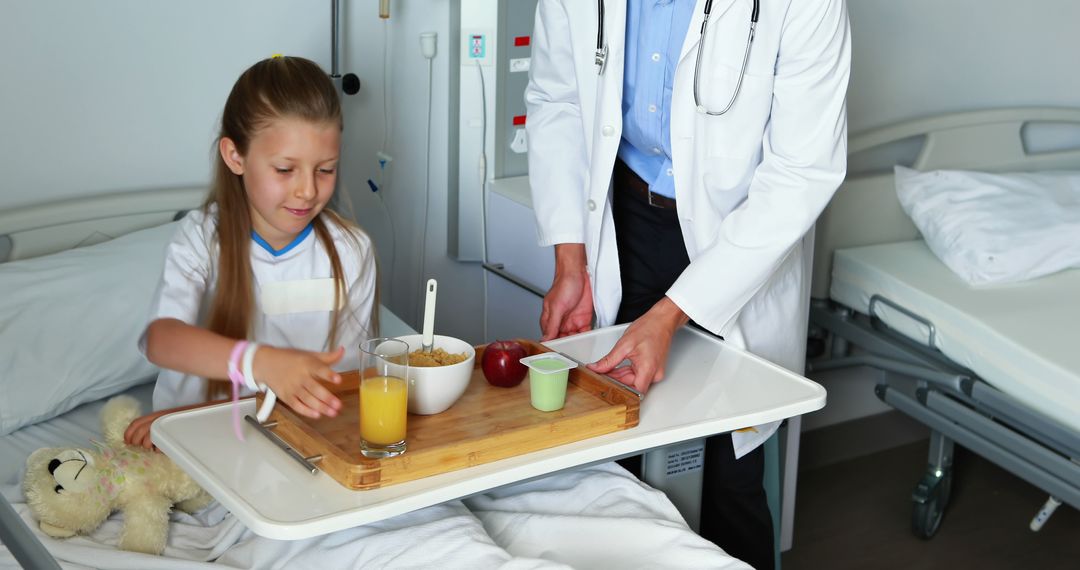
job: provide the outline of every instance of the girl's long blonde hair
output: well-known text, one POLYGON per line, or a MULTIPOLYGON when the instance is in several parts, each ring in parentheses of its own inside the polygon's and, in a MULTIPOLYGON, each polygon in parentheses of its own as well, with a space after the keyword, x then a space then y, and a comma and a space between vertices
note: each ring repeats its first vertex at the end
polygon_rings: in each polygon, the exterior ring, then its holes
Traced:
MULTIPOLYGON (((334 124, 343 129, 341 105, 336 89, 324 71, 315 62, 299 57, 276 56, 256 63, 243 73, 232 88, 223 111, 218 142, 225 137, 231 139, 242 156, 246 155, 253 137, 273 121, 282 118, 293 118, 321 124, 334 124)), ((216 241, 219 253, 216 288, 207 317, 207 329, 230 338, 249 339, 254 320, 255 306, 250 255, 252 226, 249 203, 242 179, 228 168, 220 154, 215 152, 213 185, 202 209, 209 215, 212 205, 217 207, 216 241)), ((334 307, 325 348, 336 347, 340 315, 347 310, 346 285, 340 257, 326 224, 330 223, 353 230, 345 232, 351 239, 359 228, 327 207, 312 222, 314 232, 328 254, 336 286, 334 307)), ((229 385, 222 380, 208 385, 208 400, 226 395, 229 385)), ((373 305, 371 335, 378 329, 378 297, 373 305)))

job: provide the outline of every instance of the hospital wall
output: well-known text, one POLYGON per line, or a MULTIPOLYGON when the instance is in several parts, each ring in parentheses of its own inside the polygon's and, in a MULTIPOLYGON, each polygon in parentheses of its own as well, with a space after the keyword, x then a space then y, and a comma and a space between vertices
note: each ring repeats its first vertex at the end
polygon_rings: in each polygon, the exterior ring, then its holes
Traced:
POLYGON ((328 67, 330 60, 330 3, 281 0, 186 0, 182 2, 146 2, 142 0, 62 1, 5 0, 0 3, 0 173, 0 209, 85 195, 159 187, 206 184, 209 178, 212 147, 224 101, 236 77, 253 62, 276 53, 300 54, 328 67))
MULTIPOLYGON (((1074 30, 1080 19, 1080 3, 1070 0, 1036 0, 1029 2, 1012 2, 1001 0, 848 0, 852 34, 852 68, 848 99, 849 130, 852 134, 914 118, 959 111, 1014 106, 1047 106, 1080 107, 1080 73, 1076 73, 1074 60, 1080 52, 1080 38, 1074 30)), ((813 377, 829 390, 829 405, 805 419, 804 430, 817 428, 892 410, 872 395, 874 372, 866 369, 819 374, 813 377)))
MULTIPOLYGON (((0 12, 0 209, 104 192, 207 183, 209 177, 212 140, 224 99, 236 76, 253 61, 277 52, 306 56, 330 68, 330 1, 257 0, 161 2, 106 0, 96 2, 4 0, 0 12)), ((342 180, 356 217, 375 238, 381 259, 383 301, 415 327, 421 282, 429 275, 441 279, 438 332, 481 341, 482 275, 478 264, 453 261, 446 254, 448 180, 456 175, 449 163, 451 70, 447 56, 457 2, 450 0, 393 0, 388 21, 376 18, 376 1, 343 0, 345 48, 341 68, 358 74, 363 88, 345 101, 346 127, 342 180), (418 33, 437 31, 440 51, 432 62, 431 133, 428 137, 428 65, 419 52, 418 33), (375 157, 384 140, 393 163, 381 170, 375 157), (426 180, 430 180, 426 247, 422 247, 426 180), (368 179, 380 186, 380 195, 369 191, 368 179), (389 64, 383 82, 384 53, 389 64), (383 84, 388 92, 384 113, 383 84)), ((1072 71, 1080 40, 1073 29, 1080 16, 1080 4, 1072 0, 1038 0, 1022 3, 999 0, 849 0, 853 48, 853 66, 849 99, 849 125, 852 133, 906 119, 951 111, 1018 105, 1080 106, 1080 75, 1072 71)), ((819 378, 830 391, 830 405, 806 421, 811 428, 883 411, 860 373, 819 378)))
POLYGON ((449 53, 459 48, 455 41, 458 2, 447 0, 391 2, 390 19, 377 18, 376 2, 344 2, 345 46, 342 68, 358 74, 363 85, 359 94, 346 99, 345 155, 349 160, 342 170, 342 181, 355 210, 356 219, 371 234, 379 250, 382 301, 414 328, 421 328, 423 285, 429 277, 439 280, 435 332, 483 343, 483 274, 479 264, 459 262, 448 256, 448 216, 450 185, 456 181, 456 154, 451 153, 457 134, 451 128, 451 106, 455 104, 449 53), (423 32, 437 33, 437 53, 430 62, 421 55, 419 36, 423 32), (381 166, 378 151, 393 159, 381 166))
MULTIPOLYGON (((243 0, 222 3, 214 0, 157 3, 129 0, 86 2, 7 0, 0 4, 0 164, 0 209, 87 195, 162 187, 208 184, 221 108, 235 79, 250 63, 277 53, 305 56, 331 69, 331 1, 243 0)), ((377 3, 342 0, 344 48, 339 68, 358 74, 363 86, 357 95, 345 98, 346 130, 341 175, 344 190, 340 207, 355 215, 376 240, 381 256, 382 300, 414 326, 423 257, 425 274, 442 278, 444 296, 438 313, 443 333, 479 340, 480 267, 454 263, 445 256, 448 100, 446 51, 452 1, 394 2, 391 21, 377 19, 377 3), (441 51, 434 61, 430 176, 432 182, 427 255, 421 255, 426 157, 427 63, 419 54, 418 33, 438 31, 441 51), (384 171, 372 170, 383 139, 382 70, 384 29, 389 33, 389 153, 396 158, 384 171), (378 181, 398 235, 391 239, 387 211, 368 189, 367 179, 378 181)))
MULTIPOLYGON (((393 309, 414 324, 423 276, 440 278, 439 322, 447 334, 481 340, 482 274, 476 264, 456 262, 445 255, 448 181, 456 175, 447 163, 448 123, 451 68, 447 56, 453 23, 457 2, 437 0, 424 2, 392 2, 392 16, 387 22, 373 17, 373 7, 346 2, 348 48, 344 67, 360 74, 366 87, 347 103, 347 154, 352 161, 343 172, 362 223, 375 235, 385 261, 391 248, 398 265, 384 293, 393 309), (434 61, 428 244, 421 249, 425 169, 427 65, 420 55, 417 37, 422 30, 439 33, 439 52, 434 61), (380 97, 384 32, 390 49, 388 72, 391 167, 384 173, 374 158, 383 138, 383 109, 380 97), (380 191, 393 219, 396 238, 391 241, 384 207, 367 187, 367 179, 379 180, 380 173, 389 181, 380 191), (425 276, 419 274, 421 258, 426 268, 425 276)), ((904 0, 848 0, 854 50, 848 103, 850 132, 855 133, 907 119, 948 112, 1020 105, 1080 106, 1080 74, 1070 73, 1074 54, 1080 53, 1080 39, 1072 31, 1073 22, 1080 21, 1080 4, 1070 0, 1038 0, 1021 4, 998 0, 904 0)), ((816 377, 830 390, 830 405, 806 419, 810 429, 888 411, 872 394, 873 371, 859 370, 816 377)))

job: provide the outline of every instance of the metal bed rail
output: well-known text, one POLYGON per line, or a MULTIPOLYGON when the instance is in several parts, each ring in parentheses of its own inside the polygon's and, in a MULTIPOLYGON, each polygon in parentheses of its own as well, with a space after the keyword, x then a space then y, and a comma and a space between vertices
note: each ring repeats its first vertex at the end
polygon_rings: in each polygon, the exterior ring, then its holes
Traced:
POLYGON ((0 495, 0 541, 12 554, 17 562, 25 568, 40 569, 54 569, 59 570, 61 567, 44 546, 27 526, 3 495, 0 495))
POLYGON ((1023 445, 1013 447, 1017 443, 1015 433, 1002 443, 993 439, 1002 435, 1003 427, 955 403, 951 409, 942 403, 948 399, 932 390, 926 396, 932 405, 925 405, 887 386, 882 386, 878 392, 882 400, 936 430, 946 434, 956 442, 1076 508, 1080 509, 1080 487, 1070 481, 1080 480, 1080 466, 1044 451, 1032 451, 1040 448, 1023 445), (1071 465, 1072 475, 1064 474, 1064 479, 1051 470, 1040 468, 1033 458, 1040 455, 1040 460, 1054 460, 1066 463, 1065 470, 1071 465))
POLYGON ((958 365, 936 349, 915 342, 890 328, 879 320, 855 315, 849 308, 829 310, 819 304, 811 307, 810 319, 812 323, 843 339, 845 346, 849 343, 856 345, 866 353, 849 356, 833 356, 827 360, 807 362, 807 372, 816 372, 862 365, 913 378, 936 388, 993 418, 1025 432, 1027 436, 1069 457, 1080 459, 1080 434, 1032 410, 1026 405, 988 384, 971 371, 958 365))
POLYGON ((1056 422, 1049 422, 1010 396, 980 381, 970 380, 964 383, 963 390, 974 402, 987 409, 993 411, 998 418, 1008 423, 1022 427, 1039 430, 1042 437, 1054 447, 1061 449, 1070 457, 1080 459, 1080 443, 1075 433, 1056 422))
POLYGON ((819 371, 857 366, 867 366, 917 381, 915 393, 911 394, 890 384, 889 374, 875 386, 875 392, 882 400, 932 429, 927 471, 913 490, 912 530, 918 537, 931 538, 937 531, 951 491, 953 440, 1051 494, 1050 499, 1032 522, 1031 528, 1036 531, 1062 501, 1080 510, 1080 435, 1051 419, 1044 417, 983 381, 974 373, 950 360, 931 344, 918 343, 890 328, 875 315, 876 304, 886 305, 922 325, 933 341, 937 331, 932 321, 883 297, 874 296, 868 316, 857 314, 852 309, 830 302, 815 301, 811 306, 810 322, 831 334, 833 346, 830 358, 808 362, 807 371, 819 371), (859 348, 859 354, 847 355, 852 345, 859 348))
MULTIPOLYGON (((979 438, 987 440, 989 445, 1000 448, 1007 453, 1012 452, 1023 465, 1033 464, 1041 466, 1040 472, 1045 472, 1048 476, 1045 489, 1075 507, 1080 509, 1080 487, 1065 482, 1080 482, 1080 465, 1040 445, 1030 445, 1024 436, 960 404, 937 391, 927 390, 919 394, 925 407, 949 419, 959 426, 968 430, 979 438), (1059 481, 1051 481, 1049 477, 1057 477, 1059 481)), ((1027 479, 1023 472, 1013 471, 1017 475, 1027 479)))

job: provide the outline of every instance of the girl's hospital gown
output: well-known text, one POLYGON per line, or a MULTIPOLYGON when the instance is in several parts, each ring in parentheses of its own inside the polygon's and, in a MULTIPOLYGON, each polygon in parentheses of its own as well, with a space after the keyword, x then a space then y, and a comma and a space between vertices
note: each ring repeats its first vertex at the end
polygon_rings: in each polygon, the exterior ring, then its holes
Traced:
MULTIPOLYGON (((268 345, 323 352, 337 348, 326 346, 334 299, 334 291, 330 258, 310 224, 292 243, 277 251, 254 235, 250 247, 255 305, 251 340, 268 345)), ((207 215, 200 209, 189 212, 180 222, 167 248, 163 272, 147 322, 162 318, 175 318, 188 324, 205 327, 217 277, 217 249, 215 241, 216 207, 207 215)), ((345 347, 344 357, 332 367, 340 372, 358 368, 359 344, 370 336, 376 279, 375 254, 370 240, 362 231, 337 226, 327 217, 323 217, 340 257, 347 293, 342 296, 348 307, 341 314, 336 345, 345 347)), ((203 402, 206 398, 207 379, 162 368, 154 388, 153 407, 157 410, 203 402)), ((145 354, 146 342, 145 333, 140 340, 140 348, 145 354)), ((241 387, 242 397, 252 394, 241 387)))

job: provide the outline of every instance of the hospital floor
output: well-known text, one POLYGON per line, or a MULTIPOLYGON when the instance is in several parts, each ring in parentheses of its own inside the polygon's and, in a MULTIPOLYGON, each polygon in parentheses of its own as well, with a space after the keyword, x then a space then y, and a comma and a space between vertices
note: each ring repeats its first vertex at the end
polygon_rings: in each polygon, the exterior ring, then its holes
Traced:
POLYGON ((917 538, 910 533, 911 491, 926 465, 927 444, 925 440, 801 471, 799 475, 793 549, 782 555, 782 570, 829 569, 1072 569, 1080 568, 1080 513, 1064 504, 1037 534, 1028 529, 1029 521, 1047 498, 1045 493, 973 453, 957 447, 955 480, 951 500, 937 535, 928 541, 917 538))

